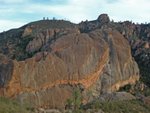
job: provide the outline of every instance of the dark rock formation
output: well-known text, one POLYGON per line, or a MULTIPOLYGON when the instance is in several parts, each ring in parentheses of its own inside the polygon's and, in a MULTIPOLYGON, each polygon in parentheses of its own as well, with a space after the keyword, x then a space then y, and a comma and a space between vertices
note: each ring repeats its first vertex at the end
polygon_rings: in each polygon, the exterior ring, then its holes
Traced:
POLYGON ((109 16, 107 14, 103 14, 99 16, 97 20, 99 22, 102 24, 106 24, 110 22, 109 16))
POLYGON ((78 26, 81 32, 89 32, 94 30, 97 29, 104 27, 109 24, 110 20, 107 14, 103 14, 99 16, 97 20, 91 21, 87 21, 79 23, 79 25, 78 26))
MULTIPOLYGON (((90 22, 84 22, 78 25, 72 24, 68 22, 64 21, 59 21, 55 20, 51 21, 45 20, 32 23, 17 29, 16 35, 14 31, 13 34, 6 32, 6 38, 4 38, 4 34, 0 34, 0 40, 4 41, 0 47, 1 53, 7 56, 6 60, 12 62, 12 64, 7 63, 1 63, 0 66, 1 67, 0 72, 0 79, 2 82, 3 76, 9 76, 6 83, 5 87, 1 86, 1 95, 18 99, 21 102, 29 102, 33 105, 37 107, 54 108, 61 108, 65 106, 67 99, 71 97, 75 87, 80 88, 83 96, 83 103, 86 103, 98 97, 100 94, 117 91, 121 87, 127 84, 134 84, 139 78, 139 70, 137 65, 131 55, 131 49, 128 41, 124 38, 122 34, 118 32, 115 28, 110 25, 109 18, 106 14, 102 14, 97 20, 90 22), (19 36, 9 43, 13 36, 14 35, 19 36), (5 45, 7 45, 8 51, 4 52, 3 47, 4 49, 5 45), (3 71, 4 71, 12 72, 6 75, 3 71), (6 68, 6 64, 14 68, 6 68), (96 25, 93 28, 92 25, 96 25)), ((4 60, 0 58, 0 62, 4 62, 4 60)))
POLYGON ((0 54, 0 62, 1 60, 0 65, 0 88, 7 87, 7 85, 11 79, 12 78, 13 66, 13 61, 11 60, 9 60, 4 56, 0 54))

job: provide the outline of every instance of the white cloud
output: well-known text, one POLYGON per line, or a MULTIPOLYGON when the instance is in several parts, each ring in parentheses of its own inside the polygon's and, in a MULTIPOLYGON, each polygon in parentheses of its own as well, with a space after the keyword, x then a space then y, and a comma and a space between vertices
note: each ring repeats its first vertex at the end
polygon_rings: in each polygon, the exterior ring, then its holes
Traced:
POLYGON ((63 5, 59 4, 54 6, 46 5, 37 4, 33 4, 29 6, 28 5, 28 10, 32 10, 32 11, 34 10, 38 12, 41 12, 42 11, 48 15, 52 13, 58 15, 63 18, 69 19, 70 21, 78 23, 79 22, 83 20, 89 19, 88 20, 94 19, 96 18, 92 15, 97 16, 101 13, 103 12, 98 11, 100 6, 101 8, 105 2, 103 1, 105 0, 98 1, 98 0, 94 2, 94 0, 69 0, 69 2, 67 4, 63 5))
MULTIPOLYGON (((83 20, 91 20, 95 19, 102 13, 108 13, 108 14, 112 20, 117 21, 131 20, 135 22, 150 22, 150 0, 114 0, 112 3, 112 0, 67 0, 69 1, 65 3, 67 4, 59 4, 59 3, 54 5, 46 3, 47 4, 41 3, 30 2, 30 0, 4 0, 0 0, 0 4, 3 1, 3 2, 12 4, 15 3, 22 3, 19 5, 15 5, 11 7, 5 7, 4 9, 0 8, 0 15, 2 15, 1 18, 0 19, 4 19, 2 16, 4 17, 6 14, 6 17, 11 14, 12 15, 16 15, 21 12, 28 14, 33 14, 33 17, 38 14, 43 14, 47 16, 50 16, 57 15, 63 19, 65 18, 73 22, 77 23, 83 20)), ((6 21, 8 21, 10 22, 5 22, 2 25, 0 22, 0 31, 3 27, 3 29, 7 29, 13 26, 14 27, 16 27, 23 24, 24 23, 16 22, 12 21, 11 18, 8 20, 8 17, 6 21), (10 25, 7 23, 14 23, 13 25, 11 24, 10 25)), ((20 20, 25 18, 24 15, 20 15, 20 20)), ((33 18, 31 17, 30 21, 33 21, 33 18)), ((12 19, 15 20, 13 17, 12 19)), ((41 18, 43 17, 38 17, 41 18)))
POLYGON ((28 7, 28 11, 30 8, 30 10, 39 11, 39 12, 43 11, 44 13, 51 14, 51 13, 56 14, 62 17, 62 18, 66 18, 72 21, 77 23, 83 20, 87 20, 86 19, 90 20, 95 19, 97 18, 99 14, 104 13, 108 13, 110 17, 116 21, 132 20, 136 22, 145 22, 145 21, 149 22, 150 20, 150 14, 149 16, 150 8, 150 0, 118 0, 115 2, 108 2, 108 0, 69 0, 68 4, 62 5, 61 4, 59 5, 51 6, 47 4, 48 5, 41 5, 33 4, 28 7))
POLYGON ((1 8, 0 11, 1 16, 2 15, 6 15, 6 13, 11 13, 15 12, 15 10, 11 8, 5 9, 7 8, 1 8))
POLYGON ((0 28, 0 32, 4 32, 3 31, 11 29, 20 27, 26 23, 22 22, 17 22, 9 20, 0 20, 0 26, 1 24, 0 28))
POLYGON ((22 3, 26 1, 27 0, 0 0, 0 3, 4 3, 8 4, 13 3, 22 3))
POLYGON ((120 0, 120 1, 113 4, 106 4, 106 7, 109 7, 109 10, 108 8, 104 8, 106 9, 106 13, 107 11, 114 19, 118 21, 120 20, 124 21, 122 20, 133 20, 135 22, 146 22, 144 21, 150 22, 150 14, 149 16, 150 8, 150 0, 120 0))

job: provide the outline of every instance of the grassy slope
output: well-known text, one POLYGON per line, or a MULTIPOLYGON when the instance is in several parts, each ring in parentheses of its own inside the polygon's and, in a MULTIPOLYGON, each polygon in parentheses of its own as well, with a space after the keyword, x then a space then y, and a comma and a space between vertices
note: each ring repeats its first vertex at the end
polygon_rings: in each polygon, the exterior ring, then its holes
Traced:
POLYGON ((21 105, 17 102, 13 100, 2 97, 0 97, 0 113, 32 113, 32 110, 29 105, 21 105))
POLYGON ((97 101, 93 103, 90 105, 89 105, 85 107, 90 108, 94 110, 94 109, 96 110, 101 109, 106 113, 150 113, 150 107, 146 105, 142 104, 144 103, 138 100, 127 100, 125 101, 113 101, 101 102, 97 101))

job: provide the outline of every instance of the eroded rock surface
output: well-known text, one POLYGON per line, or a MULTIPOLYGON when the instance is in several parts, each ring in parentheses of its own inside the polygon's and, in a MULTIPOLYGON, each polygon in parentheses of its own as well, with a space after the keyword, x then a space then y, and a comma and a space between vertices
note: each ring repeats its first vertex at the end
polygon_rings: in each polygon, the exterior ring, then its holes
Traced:
MULTIPOLYGON (((39 26, 37 28, 35 23, 28 28, 26 26, 22 32, 21 39, 29 39, 26 44, 22 48, 25 53, 21 53, 21 51, 17 50, 22 55, 29 55, 20 60, 12 59, 14 60, 9 60, 9 58, 5 58, 7 62, 0 58, 0 68, 0 80, 4 80, 7 81, 5 87, 1 84, 0 91, 2 92, 1 95, 17 99, 21 102, 29 102, 33 105, 37 107, 54 108, 60 108, 65 107, 66 100, 71 97, 75 87, 80 87, 82 90, 83 99, 83 103, 86 103, 97 97, 102 93, 113 92, 117 90, 121 87, 127 84, 134 84, 139 78, 139 72, 138 67, 136 63, 132 57, 130 47, 128 42, 123 36, 123 35, 116 30, 111 28, 108 26, 102 27, 101 23, 98 29, 92 29, 88 32, 84 32, 79 29, 78 26, 61 28, 54 26, 56 28, 45 28, 39 26), (4 76, 10 76, 9 79, 4 76), (4 73, 8 71, 12 73, 4 73), (36 29, 40 29, 42 30, 34 30, 36 29)), ((103 23, 108 25, 109 19, 106 14, 104 15, 100 22, 104 19, 108 21, 103 23)), ((5 55, 9 57, 6 53, 5 55)))

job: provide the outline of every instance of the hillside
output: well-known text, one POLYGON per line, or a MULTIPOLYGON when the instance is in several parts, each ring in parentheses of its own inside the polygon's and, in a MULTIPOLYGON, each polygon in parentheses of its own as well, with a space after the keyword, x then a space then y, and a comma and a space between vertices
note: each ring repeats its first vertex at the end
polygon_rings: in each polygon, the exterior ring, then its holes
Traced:
MULTIPOLYGON (((150 24, 135 24, 129 21, 121 22, 114 22, 110 20, 107 14, 102 14, 95 20, 82 22, 78 24, 75 24, 68 21, 60 20, 41 20, 27 24, 17 29, 13 29, 2 33, 0 33, 0 96, 4 96, 8 98, 12 98, 22 103, 30 103, 35 108, 55 109, 53 108, 64 109, 68 104, 68 99, 71 104, 72 100, 76 100, 80 94, 80 98, 77 102, 81 104, 73 109, 81 107, 80 105, 88 106, 88 104, 93 103, 103 95, 112 93, 122 90, 131 93, 136 97, 135 101, 127 101, 127 103, 133 102, 133 106, 140 106, 140 111, 144 110, 148 113, 149 108, 145 104, 143 99, 148 100, 148 106, 150 101, 147 98, 150 85, 150 70, 149 72, 150 64, 150 24), (72 99, 73 95, 75 95, 75 99, 72 99), (140 101, 136 98, 140 98, 140 101), (139 96, 139 94, 144 96, 139 96)), ((101 107, 107 105, 105 103, 98 103, 99 108, 106 112, 108 110, 101 107)), ((121 106, 123 103, 117 100, 116 106, 121 106)), ((113 103, 108 104, 110 107, 113 103)), ((117 109, 116 107, 111 109, 117 109)))

